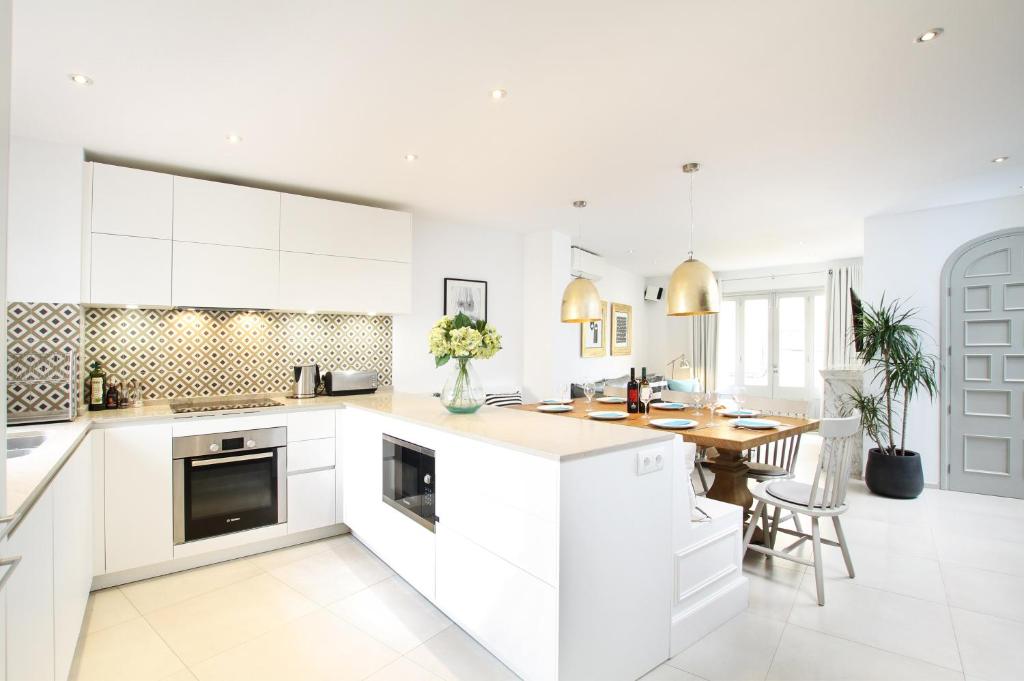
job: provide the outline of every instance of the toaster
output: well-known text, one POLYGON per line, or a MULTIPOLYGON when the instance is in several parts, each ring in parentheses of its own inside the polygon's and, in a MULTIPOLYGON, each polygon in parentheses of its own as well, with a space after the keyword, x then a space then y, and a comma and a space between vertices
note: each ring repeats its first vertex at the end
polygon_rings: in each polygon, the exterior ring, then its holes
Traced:
POLYGON ((342 371, 331 371, 324 373, 324 395, 343 395, 366 394, 375 392, 378 387, 378 376, 376 372, 346 370, 342 371))

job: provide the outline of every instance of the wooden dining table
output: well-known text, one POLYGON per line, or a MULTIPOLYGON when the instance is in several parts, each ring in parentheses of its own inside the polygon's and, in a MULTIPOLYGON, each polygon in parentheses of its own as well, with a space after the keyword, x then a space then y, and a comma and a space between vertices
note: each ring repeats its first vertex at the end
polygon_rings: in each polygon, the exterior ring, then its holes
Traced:
MULTIPOLYGON (((708 467, 714 472, 714 481, 706 497, 748 508, 753 505, 753 497, 747 483, 748 468, 746 452, 751 449, 796 435, 817 430, 820 421, 813 419, 779 416, 765 417, 782 423, 778 428, 759 430, 734 427, 735 419, 704 409, 699 411, 690 406, 682 410, 665 410, 657 408, 657 403, 651 403, 650 418, 684 418, 697 421, 698 425, 689 429, 664 429, 651 425, 647 414, 628 414, 625 404, 607 404, 594 401, 590 406, 591 411, 615 411, 627 414, 625 419, 603 421, 608 424, 652 429, 677 433, 684 439, 706 449, 705 454, 708 467)), ((588 418, 587 400, 579 398, 572 401, 572 411, 550 413, 538 412, 551 417, 588 418)), ((536 411, 540 404, 526 404, 510 407, 527 411, 536 411)))

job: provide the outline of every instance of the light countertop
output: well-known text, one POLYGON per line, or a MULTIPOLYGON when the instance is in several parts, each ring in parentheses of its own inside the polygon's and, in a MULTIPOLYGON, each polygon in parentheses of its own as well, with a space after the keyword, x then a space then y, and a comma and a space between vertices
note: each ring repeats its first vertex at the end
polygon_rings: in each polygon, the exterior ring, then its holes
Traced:
MULTIPOLYGON (((580 419, 554 418, 548 414, 485 406, 474 414, 451 414, 432 396, 383 390, 370 395, 324 396, 308 399, 288 399, 279 395, 268 395, 284 406, 230 412, 213 416, 208 411, 202 418, 236 417, 240 414, 269 414, 326 409, 352 408, 378 413, 546 458, 563 461, 625 448, 672 440, 674 434, 627 428, 580 419)), ((91 412, 85 411, 74 422, 8 427, 8 435, 36 431, 46 432, 47 440, 31 454, 7 461, 6 514, 22 514, 44 490, 90 429, 155 422, 169 422, 196 418, 195 414, 173 414, 168 403, 132 408, 91 412)))

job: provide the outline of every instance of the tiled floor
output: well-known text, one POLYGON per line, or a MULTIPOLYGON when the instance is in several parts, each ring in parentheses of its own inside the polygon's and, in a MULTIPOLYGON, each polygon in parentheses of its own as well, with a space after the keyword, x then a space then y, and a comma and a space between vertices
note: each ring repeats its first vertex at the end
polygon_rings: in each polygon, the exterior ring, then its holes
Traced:
MULTIPOLYGON (((691 681, 695 679, 957 679, 972 681, 1024 678, 1024 501, 928 490, 916 501, 895 501, 870 495, 861 483, 853 482, 844 521, 858 578, 847 579, 838 549, 825 548, 826 607, 816 606, 813 571, 788 561, 749 557, 746 566, 751 588, 749 609, 645 677, 647 681, 691 681)), ((72 677, 85 680, 330 679, 485 681, 515 676, 351 537, 344 536, 94 593, 72 677)), ((813 456, 806 456, 803 465, 813 467, 813 456)))
POLYGON ((82 680, 127 681, 246 680, 312 680, 317 679, 385 681, 498 680, 515 678, 511 672, 449 620, 351 536, 342 536, 93 593, 71 678, 82 680))

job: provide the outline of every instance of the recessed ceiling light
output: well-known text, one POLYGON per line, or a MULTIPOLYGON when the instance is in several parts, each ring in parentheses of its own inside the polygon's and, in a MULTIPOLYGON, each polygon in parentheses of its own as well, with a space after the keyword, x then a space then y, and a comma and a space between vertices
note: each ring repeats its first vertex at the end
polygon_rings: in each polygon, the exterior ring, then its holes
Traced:
POLYGON ((992 163, 1000 164, 1006 162, 1011 157, 1005 156, 1001 156, 992 159, 992 163))
POLYGON ((626 253, 631 255, 634 254, 635 250, 633 249, 628 249, 626 253))
POLYGON ((242 137, 236 134, 227 134, 226 137, 226 141, 231 144, 238 144, 242 141, 242 137))
POLYGON ((491 91, 491 95, 492 99, 496 100, 500 100, 506 98, 508 94, 506 90, 502 89, 495 89, 491 91))
POLYGON ((404 158, 408 162, 413 162, 417 160, 418 160, 418 155, 409 153, 411 154, 406 154, 404 158))
POLYGON ((76 84, 82 86, 87 86, 92 85, 94 81, 86 75, 78 73, 73 73, 69 75, 70 80, 76 84))
POLYGON ((916 38, 915 43, 924 43, 932 41, 939 37, 943 34, 944 30, 943 28, 936 27, 924 32, 916 38))

